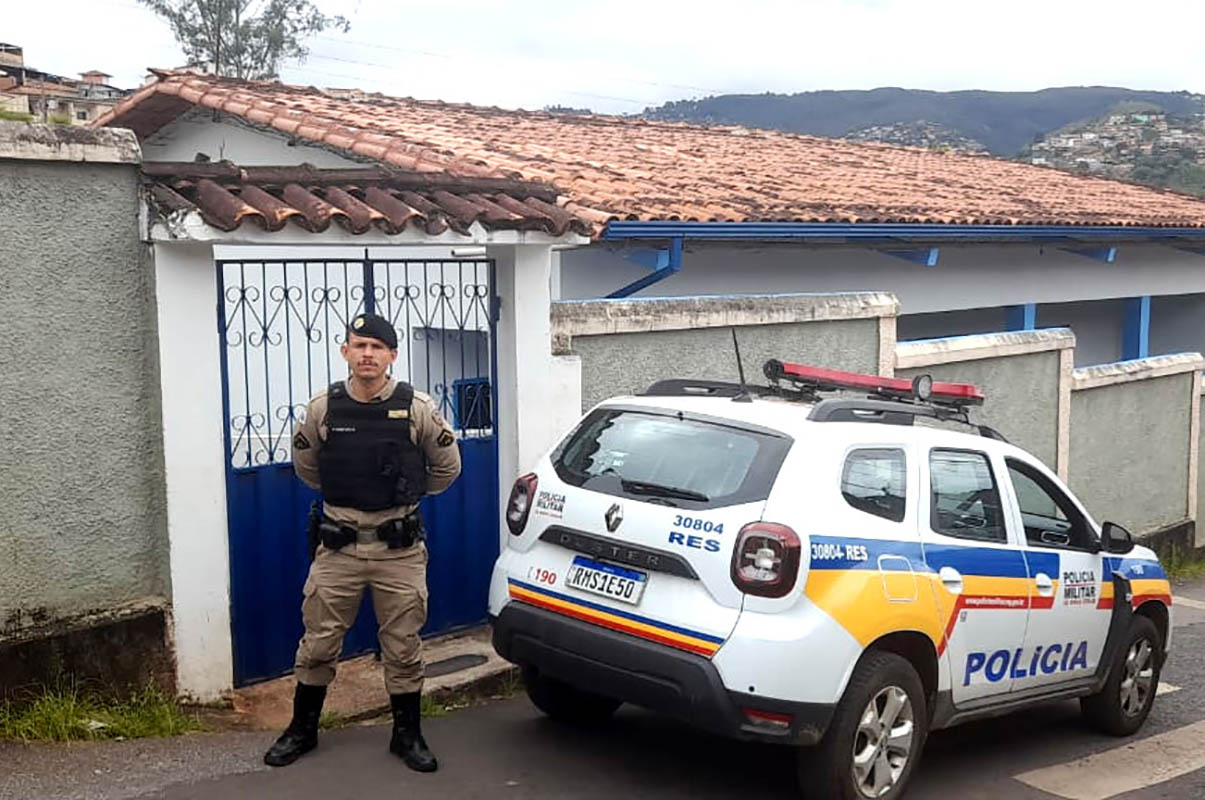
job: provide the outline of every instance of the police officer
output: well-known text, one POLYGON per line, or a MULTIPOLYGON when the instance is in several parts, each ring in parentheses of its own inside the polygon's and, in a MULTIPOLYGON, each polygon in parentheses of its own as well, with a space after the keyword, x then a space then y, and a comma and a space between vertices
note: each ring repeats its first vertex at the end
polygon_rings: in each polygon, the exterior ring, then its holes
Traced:
POLYGON ((424 677, 419 632, 427 616, 426 551, 416 505, 423 496, 442 492, 457 478, 461 467, 455 436, 430 398, 388 373, 397 356, 397 334, 388 320, 372 313, 353 318, 340 351, 349 365, 350 378, 333 384, 310 401, 304 421, 293 431, 294 469, 303 482, 323 492, 322 517, 317 531, 320 539, 303 592, 302 613, 305 629, 295 659, 294 719, 265 755, 265 764, 285 766, 316 746, 318 724, 328 684, 332 681, 345 633, 355 620, 365 586, 371 590, 378 624, 386 687, 390 695, 394 723, 389 749, 414 770, 430 773, 438 766, 420 730, 420 694, 424 677))

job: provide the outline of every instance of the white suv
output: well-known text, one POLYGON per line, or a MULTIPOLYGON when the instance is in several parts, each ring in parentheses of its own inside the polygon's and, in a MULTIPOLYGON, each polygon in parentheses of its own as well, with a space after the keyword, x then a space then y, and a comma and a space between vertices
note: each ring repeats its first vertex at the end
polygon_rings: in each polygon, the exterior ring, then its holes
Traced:
POLYGON ((969 425, 967 407, 983 400, 973 386, 863 376, 772 361, 765 365, 772 387, 674 380, 657 383, 641 396, 613 398, 599 405, 513 489, 505 516, 511 536, 494 569, 489 596, 496 650, 521 667, 530 700, 549 716, 580 722, 602 720, 628 701, 737 738, 801 745, 800 784, 806 797, 896 798, 902 795, 930 730, 1050 700, 1079 697, 1087 718, 1107 732, 1126 736, 1139 728, 1150 710, 1170 636, 1170 586, 1156 556, 1114 523, 1097 524, 1051 470, 986 427, 969 425), (822 400, 821 391, 862 390, 822 400))

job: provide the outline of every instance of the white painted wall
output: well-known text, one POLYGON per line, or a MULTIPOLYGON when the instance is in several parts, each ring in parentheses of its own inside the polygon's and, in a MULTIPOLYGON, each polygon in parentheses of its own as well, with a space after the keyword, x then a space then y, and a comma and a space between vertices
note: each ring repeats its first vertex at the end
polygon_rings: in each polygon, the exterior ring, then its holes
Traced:
POLYGON ((1007 330, 1007 314, 1006 309, 998 307, 904 315, 897 319, 897 340, 904 341, 992 333, 1007 330))
POLYGON ((154 248, 158 313, 164 447, 173 619, 179 692, 200 701, 214 701, 232 688, 233 670, 229 606, 230 598, 220 357, 215 304, 216 280, 210 245, 186 243, 172 244, 157 243, 154 248))
MULTIPOLYGON (((777 244, 760 246, 694 242, 686 245, 682 271, 640 292, 637 296, 676 296, 705 294, 866 291, 888 291, 899 297, 902 315, 1036 303, 1053 303, 1153 295, 1174 295, 1205 292, 1205 257, 1159 245, 1122 245, 1116 263, 1108 264, 1048 246, 983 244, 941 247, 939 265, 929 268, 861 247, 777 244)), ((560 299, 600 298, 649 272, 625 260, 611 245, 600 243, 561 254, 560 299)))
POLYGON ((1153 297, 1151 305, 1150 354, 1156 355, 1180 352, 1205 352, 1205 294, 1190 294, 1186 295, 1153 297))
MULTIPOLYGON (((489 256, 496 260, 497 290, 501 305, 497 328, 497 358, 499 469, 500 510, 503 515, 513 481, 519 475, 532 469, 540 455, 554 443, 565 420, 579 416, 581 398, 580 379, 576 395, 565 389, 576 368, 580 377, 580 361, 565 359, 553 366, 550 315, 552 249, 547 246, 502 246, 489 248, 489 256)), ((505 546, 506 528, 500 514, 499 533, 501 544, 505 546)))
POLYGON ((1080 367, 1114 362, 1122 358, 1125 300, 1100 300, 1088 302, 1045 304, 1037 306, 1037 328, 1069 328, 1075 333, 1077 342, 1074 355, 1075 366, 1080 367))
POLYGON ((311 145, 289 145, 290 138, 286 134, 254 128, 229 115, 220 115, 216 122, 213 110, 193 109, 143 141, 142 145, 144 161, 195 161, 197 154, 203 154, 213 161, 228 160, 240 166, 277 166, 309 163, 318 167, 329 168, 366 165, 333 150, 311 145))

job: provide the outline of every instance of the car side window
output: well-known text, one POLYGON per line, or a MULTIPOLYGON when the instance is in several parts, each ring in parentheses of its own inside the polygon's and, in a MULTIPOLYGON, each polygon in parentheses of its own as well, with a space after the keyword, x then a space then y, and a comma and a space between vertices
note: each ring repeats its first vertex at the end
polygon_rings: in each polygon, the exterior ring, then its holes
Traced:
POLYGON ((904 519, 906 506, 906 458, 903 450, 887 448, 866 448, 852 451, 847 455, 842 473, 841 492, 847 503, 854 508, 866 513, 899 523, 904 519))
POLYGON ((1086 519, 1066 496, 1043 474, 1029 465, 1014 459, 1005 459, 1021 513, 1027 542, 1032 546, 1081 549, 1089 549, 1094 536, 1086 519))
POLYGON ((935 532, 949 536, 985 541, 1006 542, 1007 536, 999 491, 987 455, 981 452, 949 449, 933 449, 929 458, 931 493, 930 525, 935 532))

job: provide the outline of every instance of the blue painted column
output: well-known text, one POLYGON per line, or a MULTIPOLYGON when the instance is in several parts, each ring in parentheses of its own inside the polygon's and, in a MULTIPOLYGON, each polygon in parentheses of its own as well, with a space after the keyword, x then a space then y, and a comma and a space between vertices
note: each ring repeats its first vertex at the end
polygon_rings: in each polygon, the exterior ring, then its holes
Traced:
POLYGON ((1151 300, 1150 296, 1126 299, 1123 322, 1122 360, 1145 358, 1149 356, 1149 337, 1151 300))
POLYGON ((1036 321, 1037 307, 1035 303, 1029 303, 1024 305, 1008 307, 1006 311, 1006 322, 1007 330, 1013 331, 1022 330, 1036 330, 1036 321))

